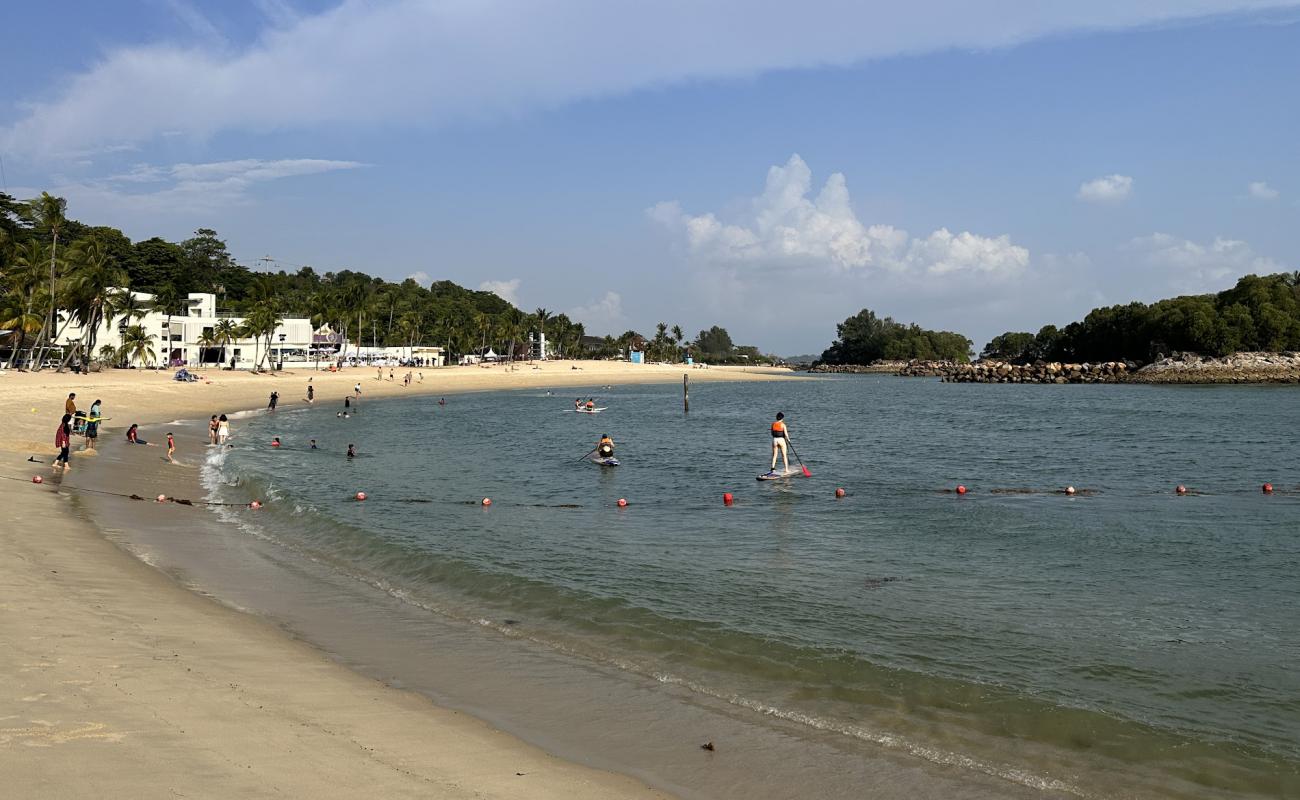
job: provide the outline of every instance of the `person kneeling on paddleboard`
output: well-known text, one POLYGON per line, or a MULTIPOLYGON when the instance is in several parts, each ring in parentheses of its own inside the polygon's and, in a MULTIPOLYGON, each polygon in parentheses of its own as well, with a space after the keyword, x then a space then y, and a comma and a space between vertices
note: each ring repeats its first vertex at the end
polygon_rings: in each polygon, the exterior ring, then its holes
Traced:
POLYGON ((790 471, 787 452, 789 439, 789 435, 783 412, 778 412, 775 421, 771 424, 772 446, 771 472, 775 473, 777 458, 779 453, 783 463, 785 473, 790 471))
POLYGON ((603 434, 597 446, 597 453, 600 458, 611 458, 614 454, 614 443, 608 434, 603 434))

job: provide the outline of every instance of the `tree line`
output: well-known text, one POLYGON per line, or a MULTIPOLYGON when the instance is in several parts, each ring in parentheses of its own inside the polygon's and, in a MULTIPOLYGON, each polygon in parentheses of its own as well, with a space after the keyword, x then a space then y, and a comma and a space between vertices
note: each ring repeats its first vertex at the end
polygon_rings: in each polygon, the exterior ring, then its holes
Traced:
POLYGON ((11 368, 23 352, 38 369, 48 356, 57 355, 65 366, 74 359, 105 364, 153 363, 157 357, 155 337, 138 324, 152 310, 171 316, 188 314, 190 292, 214 293, 220 310, 243 317, 242 325, 223 318, 197 344, 211 348, 224 347, 236 339, 254 339, 259 349, 255 367, 260 368, 269 351, 275 331, 285 317, 309 318, 315 330, 328 327, 338 338, 340 361, 363 346, 413 346, 424 342, 444 347, 450 357, 493 349, 506 359, 527 356, 529 333, 545 334, 551 352, 561 356, 618 357, 635 348, 652 361, 679 362, 693 356, 718 363, 765 360, 754 347, 735 347, 725 329, 715 326, 689 341, 681 327, 660 322, 651 338, 629 330, 620 336, 588 337, 584 324, 541 307, 529 314, 491 292, 471 290, 444 279, 425 287, 410 279, 397 283, 349 269, 319 273, 306 265, 294 271, 255 272, 235 261, 215 231, 204 228, 178 244, 156 237, 134 242, 116 228, 86 225, 67 216, 66 200, 48 194, 24 203, 0 192, 0 328, 11 368), (53 347, 70 325, 82 326, 84 337, 64 352, 53 347), (97 333, 116 322, 121 332, 122 346, 98 345, 97 333), (141 303, 127 289, 154 295, 153 302, 141 303))
POLYGON ((973 344, 967 337, 953 332, 926 330, 915 324, 900 323, 889 317, 880 318, 871 309, 864 309, 837 325, 837 339, 821 354, 820 363, 866 365, 878 360, 899 361, 915 359, 968 362, 973 344))
POLYGON ((1007 332, 993 338, 981 352, 981 357, 1028 364, 1038 360, 1072 362, 1124 361, 1151 362, 1162 356, 1181 351, 1218 356, 1247 351, 1300 351, 1300 271, 1263 276, 1245 275, 1231 288, 1216 294, 1181 296, 1147 304, 1137 302, 1094 309, 1082 320, 1059 329, 1051 324, 1037 332, 1007 332))

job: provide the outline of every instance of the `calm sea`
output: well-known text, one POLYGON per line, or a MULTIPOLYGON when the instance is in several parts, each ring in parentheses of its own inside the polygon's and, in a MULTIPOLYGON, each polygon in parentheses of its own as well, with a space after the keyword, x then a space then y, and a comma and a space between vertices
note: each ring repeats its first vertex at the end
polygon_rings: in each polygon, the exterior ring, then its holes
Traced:
MULTIPOLYGON (((1282 387, 988 386, 866 376, 692 387, 691 412, 682 413, 680 386, 512 392, 370 402, 343 420, 341 397, 235 422, 235 449, 208 459, 206 478, 216 500, 269 500, 261 512, 224 511, 226 537, 256 537, 284 565, 307 564, 376 589, 411 613, 473 628, 472 636, 553 653, 653 697, 773 729, 786 747, 834 752, 836 762, 884 757, 899 768, 890 788, 906 795, 909 765, 972 781, 1042 796, 1300 797, 1300 456, 1295 447, 1300 390, 1282 387), (754 476, 767 469, 770 420, 784 410, 795 445, 813 477, 761 483, 754 476), (613 436, 623 467, 603 469, 581 458, 604 432, 613 436), (594 394, 607 411, 594 417, 572 413, 572 400, 594 394)), ((634 772, 684 793, 717 794, 660 762, 630 765, 595 751, 589 761, 634 772)), ((794 796, 775 777, 736 796, 794 796)), ((820 772, 812 756, 791 761, 791 774, 820 772)), ((474 709, 492 719, 492 701, 478 697, 474 709)))

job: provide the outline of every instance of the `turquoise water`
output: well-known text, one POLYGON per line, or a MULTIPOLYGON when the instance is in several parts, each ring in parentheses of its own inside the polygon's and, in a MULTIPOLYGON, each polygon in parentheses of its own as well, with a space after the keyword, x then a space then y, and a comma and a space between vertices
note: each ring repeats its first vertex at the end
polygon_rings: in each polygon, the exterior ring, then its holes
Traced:
POLYGON ((269 499, 251 525, 282 547, 383 587, 435 613, 527 634, 545 646, 716 699, 800 730, 991 775, 1054 793, 1088 796, 1300 797, 1300 493, 1300 464, 1291 433, 1300 391, 1282 387, 986 386, 876 377, 845 377, 811 381, 694 386, 690 415, 682 414, 679 386, 502 393, 370 402, 350 419, 338 419, 342 399, 236 422, 236 448, 210 465, 216 493, 224 500, 269 499), (796 447, 814 477, 759 483, 769 457, 767 427, 776 410, 785 410, 796 447), (580 459, 608 431, 624 466, 604 469, 580 459), (572 397, 596 393, 609 410, 597 416, 572 414, 572 397), (1068 484, 1087 491, 1071 498, 1054 491, 1068 484), (1180 482, 1194 494, 1173 496, 1180 482))

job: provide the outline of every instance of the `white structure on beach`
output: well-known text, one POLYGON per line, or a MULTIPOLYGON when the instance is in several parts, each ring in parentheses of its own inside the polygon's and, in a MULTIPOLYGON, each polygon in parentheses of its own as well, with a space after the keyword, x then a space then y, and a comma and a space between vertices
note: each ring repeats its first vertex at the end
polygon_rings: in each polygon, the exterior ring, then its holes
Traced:
MULTIPOLYGON (((96 349, 105 345, 120 348, 124 330, 131 325, 140 325, 151 340, 156 359, 151 363, 142 363, 141 359, 132 359, 129 365, 139 367, 156 365, 197 367, 206 364, 252 369, 260 357, 264 366, 310 366, 318 361, 331 359, 338 348, 328 335, 318 337, 309 320, 304 318, 284 318, 272 334, 270 353, 261 359, 267 341, 256 342, 251 338, 232 338, 229 342, 208 346, 201 344, 205 333, 215 337, 219 323, 227 320, 237 327, 244 324, 245 318, 216 310, 216 295, 208 293, 189 293, 185 313, 169 315, 151 309, 140 319, 106 321, 96 337, 96 349)), ((82 339, 84 332, 80 326, 69 323, 57 343, 66 348, 82 339)), ((131 291, 131 295, 146 308, 155 300, 153 294, 131 291)))

